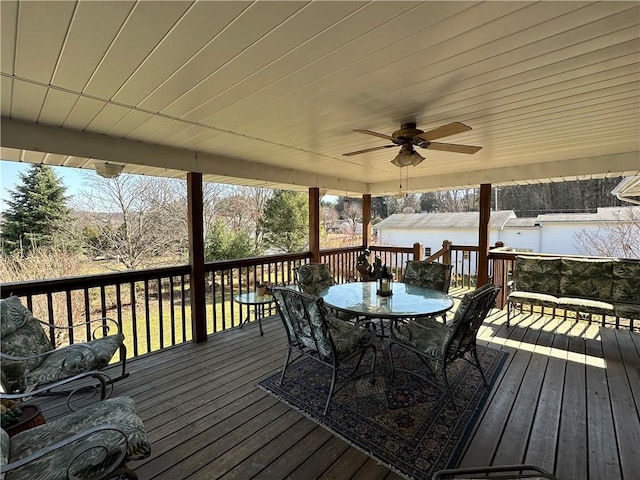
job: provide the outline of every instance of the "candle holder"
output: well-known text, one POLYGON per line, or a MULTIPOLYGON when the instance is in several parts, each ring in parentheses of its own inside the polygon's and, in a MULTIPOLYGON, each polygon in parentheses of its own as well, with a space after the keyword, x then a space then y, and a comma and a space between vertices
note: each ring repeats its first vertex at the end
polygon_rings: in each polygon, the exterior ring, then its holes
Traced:
POLYGON ((393 295, 392 286, 393 280, 393 276, 388 270, 386 263, 382 268, 380 275, 377 281, 378 283, 377 295, 381 296, 386 297, 393 295))

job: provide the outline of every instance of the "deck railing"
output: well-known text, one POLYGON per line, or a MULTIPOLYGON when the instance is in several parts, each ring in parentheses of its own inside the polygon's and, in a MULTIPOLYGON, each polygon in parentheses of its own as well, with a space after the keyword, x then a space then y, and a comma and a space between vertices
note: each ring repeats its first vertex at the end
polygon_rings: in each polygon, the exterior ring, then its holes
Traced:
MULTIPOLYGON (((191 340, 190 295, 189 265, 180 265, 147 269, 42 280, 2 283, 1 296, 18 295, 35 316, 49 323, 70 326, 92 319, 107 317, 115 319, 122 325, 129 355, 133 357, 191 340)), ((253 312, 251 307, 233 302, 234 295, 254 290, 258 283, 295 284, 295 268, 310 261, 311 253, 299 253, 209 262, 205 262, 206 284, 206 329, 209 334, 236 327, 253 312)), ((321 250, 320 261, 329 265, 338 283, 357 280, 356 262, 364 247, 321 250)), ((370 250, 382 260, 398 278, 402 278, 407 260, 414 259, 415 247, 371 246, 370 250)), ((61 336, 58 330, 51 329, 50 335, 55 345, 86 342, 92 333, 86 329, 70 329, 68 336, 61 336)), ((264 313, 271 314, 276 312, 273 306, 264 313)))
MULTIPOLYGON (((129 356, 133 357, 191 340, 189 265, 178 266, 54 279, 7 283, 1 285, 0 296, 18 295, 35 316, 50 323, 69 326, 101 317, 112 317, 122 324, 129 356)), ((295 268, 310 261, 311 253, 300 253, 211 262, 205 264, 207 286, 205 315, 208 334, 236 327, 253 312, 252 308, 232 301, 235 295, 255 290, 258 283, 295 284, 295 268)), ((454 286, 468 288, 475 287, 478 257, 478 246, 452 245, 431 256, 429 260, 449 262, 453 264, 452 277, 454 286)), ((329 264, 337 282, 342 283, 357 279, 356 263, 363 247, 322 250, 319 261, 329 264)), ((494 283, 503 287, 498 302, 499 307, 504 305, 515 256, 525 254, 498 247, 489 251, 489 273, 494 283)), ((370 250, 388 266, 398 279, 402 279, 407 261, 419 256, 415 247, 369 246, 370 250)), ((57 345, 87 341, 92 333, 85 328, 70 330, 69 336, 61 337, 52 328, 51 337, 57 345)), ((272 305, 265 313, 276 313, 272 305)))

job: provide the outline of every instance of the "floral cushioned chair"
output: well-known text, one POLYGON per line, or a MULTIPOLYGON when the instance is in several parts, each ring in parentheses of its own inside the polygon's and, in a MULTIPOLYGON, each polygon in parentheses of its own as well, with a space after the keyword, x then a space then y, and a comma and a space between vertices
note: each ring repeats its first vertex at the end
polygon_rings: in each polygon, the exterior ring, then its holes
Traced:
POLYGON ((330 286, 335 285, 335 280, 328 265, 321 263, 310 263, 299 267, 295 271, 296 282, 300 288, 301 291, 310 295, 318 296, 321 291, 330 286))
POLYGON ((54 348, 43 327, 56 328, 68 328, 50 325, 39 320, 23 305, 18 297, 12 296, 0 301, 0 369, 2 385, 7 393, 39 393, 39 386, 45 387, 59 381, 89 372, 102 369, 108 365, 115 353, 119 350, 122 363, 122 374, 114 381, 125 377, 126 349, 120 325, 110 319, 92 320, 81 325, 98 324, 93 333, 94 339, 88 342, 54 348), (107 335, 111 325, 117 328, 117 332, 111 335, 107 335), (96 333, 101 333, 106 336, 96 338, 96 333))
POLYGON ((328 315, 322 299, 284 287, 277 287, 272 290, 279 313, 285 327, 288 339, 288 348, 280 380, 282 384, 293 350, 331 368, 332 372, 332 377, 327 400, 323 414, 327 414, 331 399, 336 390, 337 377, 339 366, 352 358, 359 356, 357 363, 351 376, 345 380, 343 384, 360 376, 355 374, 367 350, 372 350, 371 369, 363 374, 371 374, 372 382, 376 358, 376 348, 371 342, 374 336, 374 332, 358 324, 354 325, 328 315))
MULTIPOLYGON (((325 289, 336 284, 335 280, 331 271, 329 265, 321 263, 311 263, 300 266, 295 270, 295 276, 296 282, 302 292, 316 297, 325 289)), ((355 320, 357 317, 351 314, 330 309, 332 314, 342 320, 349 321, 355 320)))
POLYGON ((404 276, 404 283, 423 287, 448 293, 451 281, 451 275, 452 265, 435 262, 425 261, 407 261, 407 264, 404 276))
MULTIPOLYGON (((448 293, 451 282, 451 277, 452 265, 428 261, 407 261, 404 277, 404 283, 411 285, 416 285, 421 287, 440 291, 444 293, 448 293)), ((446 313, 443 313, 441 317, 446 324, 446 313)))
POLYGON ((10 438, 4 429, 0 431, 0 479, 5 480, 46 480, 74 478, 80 479, 137 478, 135 473, 126 467, 126 462, 145 458, 150 455, 151 446, 142 421, 136 411, 134 401, 128 397, 118 397, 96 403, 41 425, 19 433, 10 438))
MULTIPOLYGON (((476 333, 489 312, 495 305, 495 301, 500 288, 489 283, 464 296, 461 301, 451 322, 444 324, 432 318, 424 318, 405 322, 392 328, 389 343, 389 356, 393 377, 398 369, 394 365, 392 352, 393 347, 406 349, 416 353, 430 369, 436 374, 440 372, 443 378, 445 386, 451 402, 455 405, 454 399, 450 388, 447 373, 447 365, 458 359, 463 359, 475 366, 479 370, 485 385, 488 385, 477 354, 476 345, 476 333), (467 354, 471 354, 471 358, 467 358, 467 354)), ((410 373, 416 375, 433 384, 431 378, 425 376, 419 371, 406 371, 410 373)))

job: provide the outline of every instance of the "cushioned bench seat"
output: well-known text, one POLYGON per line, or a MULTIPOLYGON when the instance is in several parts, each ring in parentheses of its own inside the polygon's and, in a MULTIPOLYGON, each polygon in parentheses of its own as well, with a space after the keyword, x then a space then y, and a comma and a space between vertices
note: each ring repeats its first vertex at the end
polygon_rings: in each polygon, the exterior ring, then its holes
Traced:
POLYGON ((518 256, 515 261, 514 278, 507 300, 508 311, 507 324, 516 305, 526 304, 546 308, 560 309, 566 311, 574 311, 579 313, 600 315, 604 318, 608 316, 633 320, 640 319, 640 261, 631 259, 589 259, 561 257, 518 256))

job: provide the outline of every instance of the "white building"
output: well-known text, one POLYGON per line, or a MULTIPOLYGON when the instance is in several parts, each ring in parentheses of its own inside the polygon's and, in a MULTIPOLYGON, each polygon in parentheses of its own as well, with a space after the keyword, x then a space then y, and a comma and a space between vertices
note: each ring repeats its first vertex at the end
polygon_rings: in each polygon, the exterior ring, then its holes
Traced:
MULTIPOLYGON (((599 207, 596 213, 562 214, 545 214, 532 218, 517 218, 513 211, 503 211, 491 212, 489 227, 489 243, 494 246, 497 241, 518 250, 553 254, 576 255, 594 254, 584 250, 578 239, 579 232, 588 231, 602 235, 608 235, 606 226, 615 223, 631 223, 630 218, 636 219, 634 228, 638 228, 637 220, 640 219, 640 207, 599 207)), ((478 236, 479 216, 478 212, 447 213, 394 214, 373 227, 378 242, 386 245, 407 246, 419 242, 432 252, 439 250, 444 239, 458 245, 478 245, 478 236)))

